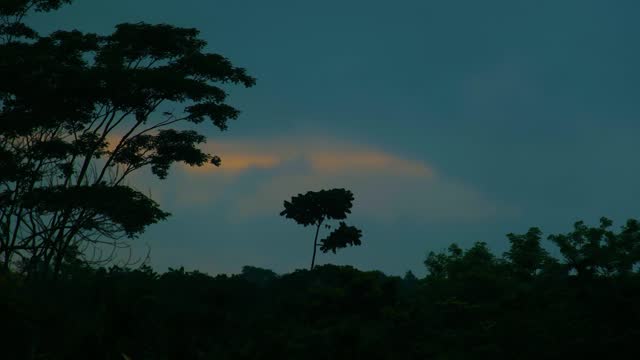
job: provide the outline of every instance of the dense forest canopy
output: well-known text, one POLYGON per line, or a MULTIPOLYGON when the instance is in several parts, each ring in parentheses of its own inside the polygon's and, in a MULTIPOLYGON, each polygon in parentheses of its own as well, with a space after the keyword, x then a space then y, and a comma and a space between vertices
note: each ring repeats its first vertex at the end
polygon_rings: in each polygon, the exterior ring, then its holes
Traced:
POLYGON ((640 258, 640 229, 636 220, 630 220, 618 231, 612 231, 610 220, 602 219, 600 226, 590 227, 579 221, 569 233, 548 236, 560 246, 561 258, 554 258, 542 248, 542 231, 534 227, 524 234, 508 234, 509 249, 502 257, 493 253, 480 241, 466 250, 454 244, 442 253, 429 252, 424 260, 429 274, 420 280, 409 271, 404 277, 388 276, 378 271, 360 271, 352 267, 327 265, 280 275, 270 270, 246 265, 240 274, 211 276, 197 271, 188 272, 181 268, 159 273, 146 266, 134 269, 116 267, 94 268, 82 263, 66 264, 59 282, 27 281, 18 274, 0 274, 0 315, 13 328, 1 341, 3 354, 12 359, 66 359, 75 358, 120 359, 124 355, 132 359, 271 359, 275 358, 336 359, 539 359, 608 358, 638 354, 636 340, 640 333, 640 274, 637 269, 640 258))

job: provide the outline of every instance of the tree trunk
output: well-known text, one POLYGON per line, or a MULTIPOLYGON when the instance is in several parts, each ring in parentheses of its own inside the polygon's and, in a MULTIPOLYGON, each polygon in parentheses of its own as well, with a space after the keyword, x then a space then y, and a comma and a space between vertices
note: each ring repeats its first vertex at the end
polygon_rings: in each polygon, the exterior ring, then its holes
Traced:
POLYGON ((317 247, 317 242, 319 230, 322 223, 322 221, 321 219, 318 223, 315 236, 313 249, 313 253, 311 265, 310 270, 313 270, 314 266, 316 253, 317 247))

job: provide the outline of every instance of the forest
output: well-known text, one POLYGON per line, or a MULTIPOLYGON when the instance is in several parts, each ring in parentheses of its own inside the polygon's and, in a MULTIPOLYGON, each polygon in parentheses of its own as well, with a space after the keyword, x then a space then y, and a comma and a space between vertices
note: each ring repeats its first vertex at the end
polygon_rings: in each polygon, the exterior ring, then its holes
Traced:
POLYGON ((110 36, 64 30, 41 36, 25 21, 33 12, 49 13, 69 4, 72 0, 0 0, 0 303, 0 359, 443 359, 537 359, 634 358, 640 355, 636 342, 640 334, 640 221, 631 218, 617 229, 605 216, 594 226, 578 220, 566 233, 545 235, 537 226, 522 234, 507 233, 505 253, 496 255, 484 241, 465 248, 453 243, 446 250, 424 254, 425 277, 417 278, 410 270, 403 276, 392 276, 379 271, 363 271, 351 266, 315 265, 316 251, 335 253, 344 247, 366 245, 366 232, 345 222, 356 199, 350 190, 338 188, 297 194, 273 212, 304 226, 310 226, 315 234, 310 268, 283 274, 246 264, 239 274, 212 275, 179 267, 161 273, 144 262, 115 262, 148 227, 172 218, 156 201, 127 182, 131 174, 147 169, 159 180, 165 180, 175 162, 193 166, 224 166, 224 158, 201 151, 206 125, 224 132, 241 112, 226 102, 229 87, 254 87, 257 79, 222 55, 207 52, 198 30, 165 24, 119 23, 110 36), (331 228, 330 220, 340 221, 326 237, 319 239, 320 229, 331 228))
POLYGON ((420 280, 409 271, 404 277, 388 276, 378 271, 361 271, 349 266, 324 265, 280 275, 267 269, 245 266, 240 274, 211 276, 181 268, 159 273, 146 266, 131 269, 116 267, 94 268, 77 261, 65 263, 59 281, 29 280, 15 273, 3 273, 0 278, 0 306, 3 322, 11 328, 2 337, 3 359, 65 359, 84 358, 107 359, 454 359, 541 359, 598 358, 637 354, 636 338, 640 335, 640 275, 636 269, 640 256, 640 222, 631 219, 619 232, 612 232, 606 219, 597 228, 578 223, 571 232, 549 237, 560 248, 562 259, 553 258, 541 247, 542 232, 534 227, 525 234, 508 234, 510 250, 502 256, 493 255, 484 242, 464 250, 454 244, 444 253, 429 253, 424 262, 429 274, 420 280))

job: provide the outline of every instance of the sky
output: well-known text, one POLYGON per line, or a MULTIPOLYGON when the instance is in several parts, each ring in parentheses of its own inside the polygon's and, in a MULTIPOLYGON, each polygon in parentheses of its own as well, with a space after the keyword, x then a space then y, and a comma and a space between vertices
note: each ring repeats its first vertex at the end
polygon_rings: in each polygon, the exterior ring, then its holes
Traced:
POLYGON ((284 200, 303 192, 338 187, 352 190, 356 199, 348 223, 362 228, 364 245, 318 256, 316 264, 344 264, 400 276, 408 270, 423 276, 426 252, 441 251, 454 241, 464 247, 483 240, 499 255, 508 248, 507 233, 522 233, 537 225, 546 234, 570 231, 573 223, 581 219, 594 226, 602 215, 614 220, 616 229, 627 219, 640 217, 640 141, 640 44, 639 1, 553 0, 549 1, 489 0, 307 1, 115 0, 78 0, 57 12, 32 16, 28 22, 42 33, 64 28, 107 34, 120 22, 164 23, 199 29, 209 52, 220 53, 258 79, 256 87, 231 89, 229 103, 243 111, 224 134, 207 127, 207 150, 223 157, 221 168, 173 167, 170 177, 162 182, 143 177, 136 184, 174 215, 163 223, 151 226, 135 244, 151 248, 151 265, 160 271, 181 266, 213 274, 239 272, 243 265, 259 266, 283 273, 310 266, 314 232, 280 216, 284 200))

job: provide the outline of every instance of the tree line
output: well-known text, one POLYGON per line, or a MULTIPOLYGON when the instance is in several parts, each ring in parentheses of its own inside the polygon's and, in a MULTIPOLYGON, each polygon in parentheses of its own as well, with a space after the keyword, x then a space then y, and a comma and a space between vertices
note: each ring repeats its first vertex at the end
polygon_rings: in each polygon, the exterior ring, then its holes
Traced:
POLYGON ((106 359, 262 359, 285 358, 327 359, 545 359, 634 357, 638 354, 636 340, 640 332, 640 228, 637 220, 630 220, 618 231, 611 230, 611 221, 604 219, 594 228, 578 221, 570 232, 548 237, 559 246, 560 259, 551 255, 542 247, 542 232, 535 227, 523 234, 508 234, 509 250, 498 257, 481 241, 466 249, 454 244, 440 253, 431 252, 425 257, 426 277, 418 278, 409 271, 403 276, 390 276, 378 271, 361 271, 349 266, 324 265, 280 275, 270 270, 245 266, 240 274, 211 276, 181 268, 158 273, 146 265, 135 269, 117 267, 97 268, 81 263, 67 264, 57 282, 28 280, 13 272, 0 275, 0 317, 12 329, 0 338, 3 359, 66 359, 83 358, 106 359))

